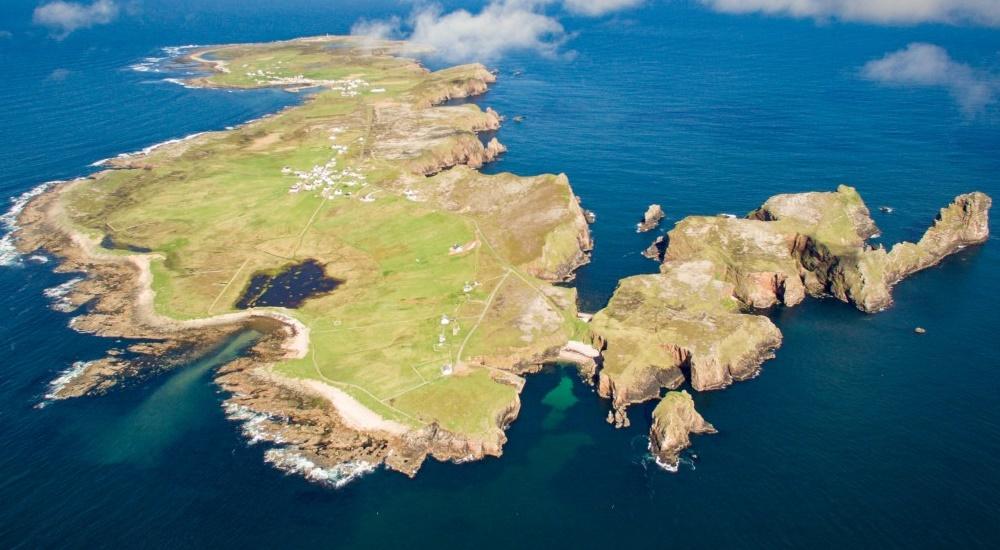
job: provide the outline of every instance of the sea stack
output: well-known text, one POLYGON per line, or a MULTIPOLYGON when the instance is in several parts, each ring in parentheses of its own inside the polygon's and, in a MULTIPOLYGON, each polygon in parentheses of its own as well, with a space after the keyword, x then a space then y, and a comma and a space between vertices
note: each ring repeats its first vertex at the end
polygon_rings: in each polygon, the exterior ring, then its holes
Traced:
POLYGON ((643 217, 643 220, 637 224, 637 232, 641 233, 651 231, 657 227, 664 216, 661 206, 657 204, 651 204, 647 209, 643 217))
POLYGON ((656 238, 652 244, 643 251, 643 256, 650 259, 660 262, 662 261, 667 245, 666 238, 663 234, 656 238))
POLYGON ((507 152, 507 148, 494 136, 487 144, 485 148, 486 158, 489 161, 493 161, 501 155, 507 152))
POLYGON ((691 395, 685 391, 671 391, 662 399, 653 412, 653 422, 650 432, 650 449, 661 466, 671 470, 676 469, 680 452, 691 445, 690 434, 708 434, 717 433, 716 429, 701 416, 695 409, 691 395))

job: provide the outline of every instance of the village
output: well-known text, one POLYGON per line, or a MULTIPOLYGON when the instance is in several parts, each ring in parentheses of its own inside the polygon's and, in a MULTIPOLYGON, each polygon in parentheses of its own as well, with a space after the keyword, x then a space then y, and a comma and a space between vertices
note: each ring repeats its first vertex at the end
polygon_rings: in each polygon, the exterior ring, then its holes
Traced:
MULTIPOLYGON (((321 165, 315 165, 308 170, 295 170, 288 166, 281 168, 282 174, 294 176, 297 181, 289 187, 289 193, 295 194, 304 191, 314 191, 319 190, 319 196, 325 199, 331 199, 342 196, 352 197, 352 192, 344 189, 357 187, 361 189, 367 185, 366 176, 358 170, 349 167, 337 170, 338 158, 349 151, 349 146, 336 143, 338 136, 344 132, 343 128, 337 127, 330 130, 330 140, 334 142, 331 147, 334 153, 330 160, 321 165)), ((369 193, 360 199, 364 202, 374 202, 374 193, 369 193)), ((364 137, 357 140, 362 142, 364 137)))
MULTIPOLYGON (((339 91, 342 97, 356 97, 369 87, 369 83, 361 79, 331 80, 315 79, 309 78, 300 73, 293 76, 286 76, 275 72, 275 70, 280 72, 283 61, 275 62, 276 67, 267 69, 259 69, 244 72, 245 76, 253 80, 256 85, 266 86, 290 87, 299 89, 309 87, 321 86, 330 90, 339 91)), ((373 94, 385 92, 384 87, 370 90, 373 94)), ((249 64, 243 64, 241 68, 248 68, 249 64)))

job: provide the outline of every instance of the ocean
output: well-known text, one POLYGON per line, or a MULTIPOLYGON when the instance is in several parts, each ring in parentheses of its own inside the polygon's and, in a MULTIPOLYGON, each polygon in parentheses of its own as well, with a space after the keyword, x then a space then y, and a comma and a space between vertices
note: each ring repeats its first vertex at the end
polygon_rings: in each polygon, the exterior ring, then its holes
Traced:
MULTIPOLYGON (((618 431, 604 421, 609 405, 569 369, 553 366, 529 378, 502 458, 461 465, 428 462, 415 479, 380 469, 336 490, 285 474, 264 462, 265 445, 250 445, 219 405, 224 397, 211 381, 214 367, 241 352, 252 335, 245 335, 190 366, 128 383, 105 396, 47 403, 48 384, 76 362, 95 359, 122 342, 75 333, 44 291, 75 277, 53 272, 54 264, 23 258, 0 269, 0 546, 7 547, 266 547, 383 548, 391 546, 505 548, 656 547, 997 547, 1000 532, 1000 362, 996 334, 1000 328, 1000 244, 995 237, 899 284, 891 310, 870 316, 833 300, 814 300, 772 313, 786 340, 756 379, 695 396, 697 408, 721 433, 696 438, 676 474, 658 469, 646 451, 651 404, 631 408, 632 428, 618 431)), ((497 136, 510 151, 487 172, 566 173, 585 207, 596 212, 594 256, 575 281, 584 311, 603 307, 620 277, 656 271, 657 265, 639 255, 654 236, 635 234, 635 223, 650 202, 663 204, 667 226, 689 214, 746 213, 775 193, 858 187, 888 243, 919 237, 938 211, 957 194, 978 189, 1000 199, 1000 105, 963 113, 947 90, 879 85, 861 77, 863 64, 916 41, 938 44, 959 61, 997 73, 1000 30, 940 25, 897 27, 713 13, 697 3, 652 1, 634 10, 598 18, 564 17, 572 38, 555 58, 521 51, 490 62, 501 71, 498 84, 477 102, 509 117, 497 136)), ((187 89, 131 67, 179 45, 277 40, 313 34, 346 33, 357 19, 406 14, 406 4, 303 0, 267 2, 145 0, 131 5, 116 21, 55 40, 30 22, 35 1, 13 0, 0 8, 0 104, 0 197, 15 197, 43 182, 85 175, 94 161, 193 133, 224 128, 294 104, 301 96, 280 91, 235 92, 187 89)))

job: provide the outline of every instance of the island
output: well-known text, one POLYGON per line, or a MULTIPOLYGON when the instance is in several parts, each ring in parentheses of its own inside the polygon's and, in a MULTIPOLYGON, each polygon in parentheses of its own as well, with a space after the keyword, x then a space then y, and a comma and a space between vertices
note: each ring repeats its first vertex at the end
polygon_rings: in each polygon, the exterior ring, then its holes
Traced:
MULTIPOLYGON (((252 330, 257 336, 250 350, 214 373, 225 394, 224 409, 250 440, 270 442, 264 458, 284 470, 338 486, 380 465, 413 476, 427 458, 461 463, 502 454, 506 428, 518 415, 525 376, 552 362, 571 362, 611 405, 608 421, 627 427, 629 405, 655 399, 649 448, 665 468, 674 468, 691 435, 716 431, 695 409, 691 393, 712 390, 752 377, 781 344, 782 335, 763 310, 829 294, 871 313, 891 305, 891 287, 904 277, 988 236, 989 197, 978 193, 959 196, 918 243, 902 243, 887 251, 868 242, 878 231, 855 189, 774 196, 745 218, 694 216, 683 219, 646 253, 661 262, 660 273, 624 278, 606 307, 592 316, 578 312, 576 290, 567 284, 589 259, 593 214, 582 208, 565 175, 484 174, 479 169, 507 151, 491 133, 501 127, 501 114, 463 99, 485 93, 496 76, 480 63, 429 71, 412 58, 412 44, 353 37, 322 36, 270 43, 197 47, 183 55, 203 73, 183 83, 192 87, 236 89, 277 88, 304 94, 300 104, 225 131, 202 133, 110 159, 91 176, 42 188, 27 197, 13 237, 20 252, 53 254, 61 271, 83 274, 60 290, 60 308, 71 313, 74 330, 128 341, 124 349, 75 365, 49 393, 52 400, 107 392, 123 379, 183 365, 252 330)), ((654 229, 664 215, 654 204, 638 229, 654 229)))
MULTIPOLYGON (((607 419, 619 426, 628 426, 627 406, 659 397, 662 389, 673 390, 687 383, 697 391, 715 390, 754 377, 782 342, 782 333, 765 314, 768 308, 796 306, 808 296, 831 296, 854 305, 863 312, 874 313, 891 306, 891 288, 908 275, 931 266, 964 247, 985 242, 989 236, 988 215, 992 199, 979 192, 959 196, 943 210, 918 243, 900 243, 887 250, 868 241, 879 232, 858 192, 849 186, 840 186, 836 191, 776 195, 743 219, 726 216, 693 216, 683 219, 668 233, 660 273, 622 279, 607 307, 594 315, 591 325, 592 344, 602 352, 603 364, 599 374, 598 393, 612 400, 614 409, 607 419)), ((693 433, 707 432, 698 417, 678 412, 694 405, 675 397, 664 409, 657 407, 650 441, 662 460, 676 459, 678 445, 687 445, 687 440, 676 435, 679 426, 690 426, 693 433)))
POLYGON ((124 377, 184 363, 249 327, 264 335, 247 355, 219 370, 216 381, 230 396, 224 406, 258 438, 276 443, 266 457, 281 467, 334 482, 379 464, 413 475, 428 454, 442 460, 466 461, 501 453, 506 426, 518 415, 522 375, 557 357, 567 341, 585 338, 585 324, 577 318, 575 290, 554 284, 566 281, 588 260, 591 239, 584 213, 565 175, 486 175, 477 170, 505 150, 496 139, 484 140, 479 134, 498 129, 502 117, 471 103, 445 102, 484 93, 496 77, 479 63, 431 71, 403 55, 406 43, 344 37, 317 37, 273 43, 200 48, 186 53, 206 74, 185 83, 190 86, 232 88, 276 87, 311 92, 301 104, 230 130, 207 133, 106 161, 105 171, 45 190, 20 213, 16 241, 22 251, 44 250, 60 259, 60 270, 86 274, 63 299, 71 307, 84 306, 71 323, 76 330, 135 341, 124 353, 88 362, 54 396, 66 397, 106 391, 124 377))

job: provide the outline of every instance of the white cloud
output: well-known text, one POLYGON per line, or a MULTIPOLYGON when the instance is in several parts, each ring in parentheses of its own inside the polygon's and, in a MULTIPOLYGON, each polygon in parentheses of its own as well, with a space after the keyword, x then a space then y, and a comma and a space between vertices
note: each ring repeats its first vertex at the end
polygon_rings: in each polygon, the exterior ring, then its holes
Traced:
POLYGON ((563 0, 563 5, 566 10, 572 13, 588 16, 599 16, 625 9, 636 7, 644 2, 644 0, 563 0))
POLYGON ((351 28, 350 35, 368 38, 372 40, 364 42, 361 47, 376 47, 376 40, 398 39, 402 37, 401 22, 400 18, 395 16, 385 20, 371 20, 363 19, 356 22, 351 28))
POLYGON ((596 17, 642 4, 643 0, 492 0, 476 13, 461 9, 446 13, 439 5, 419 5, 405 22, 398 18, 377 21, 361 20, 352 27, 352 34, 377 38, 406 38, 415 44, 432 47, 437 56, 448 62, 473 61, 492 61, 508 53, 520 51, 533 51, 548 57, 559 56, 562 47, 571 37, 557 17, 547 12, 548 8, 562 7, 566 12, 591 17, 596 17))
POLYGON ((862 68, 862 75, 867 79, 890 85, 946 88, 951 94, 966 115, 973 115, 994 101, 1000 91, 1000 80, 997 76, 953 60, 943 48, 932 44, 922 43, 912 43, 905 48, 869 62, 862 68))
POLYGON ((392 17, 386 20, 374 20, 362 19, 358 21, 352 26, 350 31, 352 35, 382 39, 390 39, 398 37, 401 32, 401 21, 399 17, 392 17))
POLYGON ((930 23, 971 24, 989 26, 1000 26, 1000 1, 996 0, 699 0, 717 11, 728 13, 758 13, 820 19, 836 18, 841 20, 884 24, 909 24, 930 23))
POLYGON ((111 0, 96 0, 88 5, 80 3, 57 0, 37 7, 33 14, 33 23, 47 27, 58 38, 64 38, 77 29, 88 28, 96 25, 109 23, 117 18, 119 11, 117 4, 111 0))
POLYGON ((534 51, 547 56, 555 56, 567 38, 566 32, 560 21, 537 10, 537 5, 516 0, 498 0, 490 3, 475 15, 465 10, 457 10, 443 15, 439 7, 428 8, 418 11, 412 18, 412 31, 409 38, 412 42, 433 47, 441 58, 450 62, 469 60, 491 61, 513 51, 534 51))

